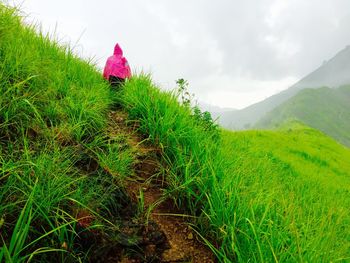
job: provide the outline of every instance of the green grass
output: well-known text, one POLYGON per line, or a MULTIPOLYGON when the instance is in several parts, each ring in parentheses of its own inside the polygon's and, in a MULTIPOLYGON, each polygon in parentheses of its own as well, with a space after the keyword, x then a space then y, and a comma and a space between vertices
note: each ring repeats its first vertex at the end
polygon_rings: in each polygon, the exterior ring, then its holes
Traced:
POLYGON ((299 120, 309 126, 322 131, 341 143, 349 147, 350 145, 350 91, 350 86, 344 86, 339 88, 330 88, 306 89, 301 91, 296 95, 265 115, 255 126, 259 128, 272 128, 277 127, 290 120, 299 120))
POLYGON ((225 132, 224 139, 226 146, 224 157, 231 161, 226 168, 227 179, 224 185, 233 185, 235 189, 230 202, 235 204, 235 227, 236 250, 239 255, 239 261, 246 262, 249 258, 255 261, 304 262, 332 262, 350 260, 350 217, 348 211, 350 204, 349 192, 350 188, 350 151, 324 135, 320 132, 306 127, 300 127, 277 131, 252 131, 232 133, 225 132))
POLYGON ((120 99, 123 106, 128 112, 130 120, 136 120, 140 126, 139 131, 143 134, 147 134, 151 142, 159 147, 162 151, 164 160, 169 166, 167 182, 170 186, 171 194, 180 205, 188 200, 192 200, 186 203, 192 211, 201 211, 201 199, 205 198, 205 189, 207 186, 206 180, 216 180, 212 177, 214 165, 217 161, 212 153, 219 150, 219 144, 215 144, 217 133, 209 131, 193 117, 189 107, 181 106, 178 101, 178 96, 172 92, 165 92, 161 91, 152 84, 150 77, 146 76, 139 76, 128 81, 121 92, 120 99))
POLYGON ((11 15, 15 10, 1 8, 0 19, 0 33, 1 37, 0 58, 1 83, 0 87, 2 96, 0 101, 3 132, 8 133, 19 132, 18 128, 30 128, 36 131, 45 132, 47 126, 54 126, 55 133, 74 138, 79 141, 101 129, 106 123, 104 115, 112 101, 112 95, 107 85, 102 81, 100 76, 92 65, 78 59, 68 47, 63 47, 42 34, 36 35, 33 27, 23 27, 19 18, 11 15))
POLYGON ((132 174, 131 168, 133 157, 129 149, 122 149, 120 141, 106 138, 107 113, 114 102, 115 98, 108 85, 96 70, 94 65, 81 60, 74 55, 73 51, 37 31, 32 26, 23 26, 18 10, 0 5, 0 194, 0 261, 13 262, 46 262, 54 260, 75 262, 84 261, 88 254, 87 250, 78 246, 82 230, 77 227, 79 223, 78 214, 85 210, 95 218, 89 227, 108 232, 113 228, 118 229, 118 221, 108 221, 118 216, 115 202, 119 200, 115 195, 120 192, 120 183, 122 179, 132 174), (82 166, 94 159, 103 169, 92 171, 82 166))
MULTIPOLYGON (((107 134, 107 114, 116 102, 129 114, 129 123, 134 123, 144 138, 159 149, 167 189, 165 195, 172 198, 182 211, 191 215, 193 227, 214 252, 220 262, 345 262, 350 260, 350 197, 350 151, 322 133, 296 122, 275 131, 256 131, 236 132, 220 131, 203 115, 180 103, 181 93, 161 91, 147 75, 133 76, 118 93, 113 93, 92 64, 82 61, 69 49, 41 34, 31 27, 23 26, 16 10, 0 6, 0 154, 0 261, 11 262, 83 262, 89 260, 91 254, 80 246, 79 237, 91 229, 117 240, 120 207, 126 202, 122 187, 126 178, 131 175, 135 151, 125 146, 127 134, 107 134), (78 216, 82 212, 93 217, 93 221, 82 233, 78 216), (98 163, 99 169, 92 168, 91 163, 98 163)), ((139 215, 143 213, 143 195, 140 191, 139 215)))
POLYGON ((149 140, 162 150, 162 158, 168 169, 169 193, 182 208, 186 207, 186 211, 198 217, 194 221, 199 231, 222 262, 236 261, 241 262, 326 262, 350 259, 349 220, 348 208, 350 204, 349 192, 350 188, 350 151, 326 136, 322 133, 297 123, 280 131, 223 132, 221 139, 215 137, 216 133, 207 130, 197 123, 189 108, 178 104, 178 95, 173 92, 162 92, 154 86, 149 76, 141 76, 128 81, 121 93, 121 101, 133 120, 137 121, 143 134, 149 134, 149 140))

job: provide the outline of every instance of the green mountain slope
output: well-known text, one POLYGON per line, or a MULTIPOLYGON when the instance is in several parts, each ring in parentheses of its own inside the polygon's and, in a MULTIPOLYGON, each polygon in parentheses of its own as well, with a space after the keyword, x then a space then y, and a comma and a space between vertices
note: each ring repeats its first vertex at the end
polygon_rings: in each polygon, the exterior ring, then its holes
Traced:
POLYGON ((333 58, 328 61, 323 63, 324 64, 288 89, 241 110, 229 112, 220 113, 220 122, 222 126, 231 129, 246 129, 255 125, 264 115, 272 110, 295 95, 301 90, 307 88, 317 88, 326 86, 329 87, 341 87, 339 86, 350 84, 350 46, 347 46, 345 49, 336 54, 333 58))
POLYGON ((297 123, 292 127, 276 131, 257 131, 225 132, 223 138, 225 146, 224 157, 231 162, 226 167, 226 174, 231 176, 225 178, 225 185, 232 185, 231 200, 234 212, 233 221, 235 230, 235 250, 240 252, 241 262, 255 261, 262 262, 330 262, 345 259, 349 260, 350 254, 350 217, 348 213, 348 208, 350 204, 350 151, 330 138, 320 132, 297 123))
POLYGON ((314 128, 324 132, 338 141, 350 147, 350 86, 344 86, 344 87, 333 89, 328 88, 310 89, 306 89, 299 92, 298 94, 282 104, 267 114, 259 121, 255 127, 260 128, 270 128, 278 126, 287 120, 292 119, 297 119, 314 128))

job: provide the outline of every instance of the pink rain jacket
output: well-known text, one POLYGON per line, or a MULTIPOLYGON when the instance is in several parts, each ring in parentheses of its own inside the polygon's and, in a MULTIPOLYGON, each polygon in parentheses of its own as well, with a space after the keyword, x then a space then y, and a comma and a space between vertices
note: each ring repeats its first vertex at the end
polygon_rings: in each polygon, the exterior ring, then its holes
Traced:
POLYGON ((120 44, 116 44, 114 50, 114 55, 109 57, 107 60, 104 70, 103 75, 104 78, 108 80, 110 76, 114 76, 123 79, 132 77, 131 76, 131 70, 128 63, 127 59, 123 56, 123 52, 119 45, 120 44))

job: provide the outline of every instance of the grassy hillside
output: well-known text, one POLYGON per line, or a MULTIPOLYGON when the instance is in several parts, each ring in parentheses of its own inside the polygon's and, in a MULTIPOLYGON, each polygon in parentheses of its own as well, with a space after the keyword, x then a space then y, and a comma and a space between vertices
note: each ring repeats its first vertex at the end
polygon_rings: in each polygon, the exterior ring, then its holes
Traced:
POLYGON ((235 133, 224 131, 220 140, 213 145, 213 138, 202 137, 201 133, 193 128, 192 121, 185 118, 186 114, 178 107, 176 101, 171 102, 169 95, 162 93, 152 85, 150 80, 139 78, 127 83, 121 94, 124 105, 131 115, 140 120, 142 132, 148 134, 154 143, 164 148, 163 158, 171 170, 169 178, 171 193, 177 200, 187 200, 191 213, 198 216, 196 221, 203 234, 211 241, 219 259, 226 262, 237 261, 269 262, 273 261, 288 262, 306 261, 311 262, 328 262, 332 260, 341 260, 350 256, 349 223, 350 218, 347 212, 350 201, 348 194, 350 189, 350 151, 316 130, 298 124, 283 131, 245 132, 235 133))
MULTIPOLYGON (((219 146, 215 143, 219 138, 218 130, 199 113, 194 114, 188 106, 181 106, 178 101, 179 94, 162 92, 154 86, 148 77, 140 76, 127 83, 121 94, 112 90, 93 65, 81 60, 67 47, 63 47, 46 36, 36 32, 34 28, 23 25, 17 10, 0 5, 0 86, 1 90, 0 111, 0 262, 81 262, 101 260, 112 256, 117 261, 119 253, 146 255, 144 243, 162 234, 151 231, 151 237, 138 236, 149 230, 149 210, 164 199, 158 200, 150 207, 143 207, 143 193, 139 193, 139 202, 132 200, 125 186, 128 180, 139 180, 134 176, 138 166, 137 159, 144 158, 142 153, 137 151, 137 145, 129 145, 128 140, 134 134, 125 134, 117 125, 111 133, 108 124, 108 113, 123 105, 129 112, 130 119, 127 123, 133 123, 143 135, 144 139, 141 143, 154 142, 156 151, 163 156, 164 168, 151 177, 166 176, 167 191, 165 195, 173 198, 184 213, 193 212, 189 219, 202 214, 202 207, 206 204, 206 195, 215 169, 216 153, 219 146), (144 237, 147 241, 137 241, 144 237)), ((197 231, 208 231, 209 225, 203 225, 197 231)))
POLYGON ((349 259, 350 251, 350 233, 348 208, 350 204, 349 192, 350 188, 350 151, 317 131, 300 125, 296 125, 285 130, 277 131, 265 131, 225 132, 223 138, 226 146, 224 156, 232 162, 226 167, 227 178, 224 185, 232 185, 231 202, 235 204, 232 220, 235 230, 235 250, 239 252, 240 261, 247 262, 249 258, 254 261, 267 262, 328 262, 349 259))
POLYGON ((308 88, 317 88, 327 86, 332 88, 350 84, 350 45, 335 55, 332 59, 326 61, 318 68, 303 78, 291 87, 262 101, 247 107, 241 110, 221 113, 220 115, 220 122, 223 127, 230 129, 240 130, 243 129, 248 129, 254 126, 266 114, 271 111, 297 94, 301 90, 308 88))
POLYGON ((323 134, 312 129, 297 125, 284 131, 248 132, 234 133, 220 130, 208 115, 190 107, 188 103, 179 103, 185 91, 162 92, 147 75, 134 76, 118 91, 111 91, 94 66, 77 58, 69 48, 61 46, 30 28, 22 25, 16 11, 0 6, 0 87, 1 91, 0 112, 0 262, 95 262, 106 259, 121 260, 116 256, 122 250, 130 254, 146 254, 147 250, 138 239, 142 233, 153 227, 149 222, 149 211, 167 198, 173 199, 178 208, 176 216, 185 218, 221 262, 325 262, 350 260, 349 222, 350 151, 323 134), (136 181, 137 160, 142 154, 135 145, 128 143, 134 128, 142 138, 138 143, 152 148, 161 165, 160 171, 151 175, 165 188, 163 196, 149 207, 144 207, 145 197, 141 189, 136 200, 132 199, 126 187, 131 180, 136 181), (108 115, 117 108, 126 111, 128 129, 123 130, 118 126, 109 126, 108 115))
POLYGON ((114 237, 118 236, 119 221, 115 219, 120 215, 122 204, 128 200, 119 183, 120 179, 129 175, 133 160, 130 149, 120 148, 120 139, 106 137, 104 131, 107 126, 107 113, 113 103, 113 93, 92 65, 77 58, 68 47, 62 47, 44 35, 36 34, 33 28, 23 26, 16 10, 0 6, 0 190, 0 262, 51 262, 55 261, 70 262, 84 261, 93 242, 89 245, 81 242, 90 229, 98 229, 99 233, 115 233, 114 237), (105 173, 107 167, 111 173, 105 173))
POLYGON ((349 170, 350 151, 346 149, 316 130, 304 127, 290 128, 286 131, 272 132, 260 132, 224 133, 219 149, 212 146, 211 139, 200 138, 187 121, 182 120, 182 114, 175 102, 170 104, 169 97, 152 87, 150 80, 135 79, 127 84, 123 92, 127 99, 125 106, 133 116, 140 120, 143 133, 150 134, 153 142, 159 145, 166 145, 164 155, 166 160, 173 171, 169 179, 177 194, 177 200, 181 198, 181 193, 187 195, 190 205, 196 204, 190 211, 198 216, 199 227, 210 223, 210 230, 203 228, 203 233, 217 244, 223 243, 217 253, 222 260, 236 260, 240 262, 255 261, 320 261, 324 262, 349 257, 349 230, 347 226, 350 219, 346 211, 349 204, 350 175, 349 170), (221 149, 218 155, 221 160, 207 158, 215 156, 212 151, 221 149), (198 159, 192 160, 186 152, 194 154, 198 159), (177 175, 185 173, 189 171, 188 175, 184 177, 177 175), (196 167, 203 167, 199 170, 191 170, 196 167), (203 211, 198 215, 198 206, 203 211), (195 154, 201 151, 206 155, 195 154))
POLYGON ((256 127, 261 128, 269 128, 278 126, 290 119, 297 119, 314 128, 324 132, 344 145, 350 146, 350 86, 344 86, 344 87, 333 89, 328 88, 310 89, 303 90, 295 96, 273 110, 267 114, 257 123, 256 127))

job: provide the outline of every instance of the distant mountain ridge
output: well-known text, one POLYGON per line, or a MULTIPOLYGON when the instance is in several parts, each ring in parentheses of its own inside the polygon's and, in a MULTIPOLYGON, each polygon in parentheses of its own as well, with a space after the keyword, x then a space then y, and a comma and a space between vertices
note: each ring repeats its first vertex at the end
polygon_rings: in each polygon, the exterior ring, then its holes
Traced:
POLYGON ((225 107, 221 107, 217 106, 207 103, 200 101, 199 101, 197 105, 201 110, 202 111, 207 111, 211 113, 216 114, 224 112, 232 111, 236 111, 236 109, 225 107))
POLYGON ((220 114, 220 123, 223 127, 231 129, 247 129, 255 125, 266 114, 281 104, 297 94, 300 90, 307 88, 318 88, 326 86, 333 88, 348 84, 350 84, 350 46, 347 46, 346 48, 339 52, 331 59, 325 62, 317 69, 286 90, 285 90, 262 101, 241 110, 230 112, 224 112, 220 114))
POLYGON ((350 147, 350 86, 344 86, 339 88, 330 88, 306 89, 302 90, 296 95, 275 108, 275 109, 266 114, 253 128, 273 128, 278 127, 291 120, 298 120, 311 127, 319 130, 343 144, 350 147))

